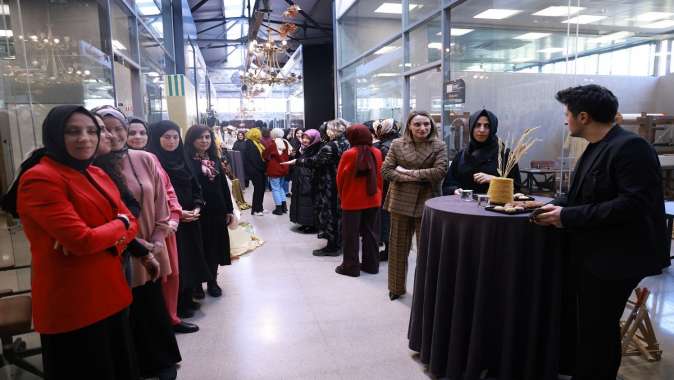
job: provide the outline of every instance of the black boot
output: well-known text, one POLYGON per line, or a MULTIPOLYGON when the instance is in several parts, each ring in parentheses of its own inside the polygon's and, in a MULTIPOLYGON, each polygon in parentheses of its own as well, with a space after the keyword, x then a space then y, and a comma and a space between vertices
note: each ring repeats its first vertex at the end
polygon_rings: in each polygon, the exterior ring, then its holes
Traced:
POLYGON ((287 205, 286 201, 283 201, 281 206, 282 206, 283 213, 287 213, 288 211, 287 205))
POLYGON ((272 212, 272 214, 277 215, 282 215, 284 214, 283 207, 280 205, 278 205, 272 212))
POLYGON ((341 254, 341 250, 338 246, 334 244, 328 243, 328 245, 322 249, 314 250, 313 253, 314 256, 338 256, 341 254))

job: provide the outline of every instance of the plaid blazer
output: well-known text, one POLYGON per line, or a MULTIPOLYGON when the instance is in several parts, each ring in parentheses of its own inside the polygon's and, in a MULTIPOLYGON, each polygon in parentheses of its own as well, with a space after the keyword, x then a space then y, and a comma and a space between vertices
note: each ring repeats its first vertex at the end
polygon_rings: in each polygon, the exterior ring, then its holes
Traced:
POLYGON ((408 133, 404 137, 394 140, 387 155, 382 167, 382 174, 385 180, 390 182, 384 203, 384 207, 387 211, 412 217, 421 217, 426 200, 441 195, 441 184, 448 170, 448 157, 446 144, 435 136, 422 143, 414 142, 408 133), (405 176, 395 170, 397 166, 417 171, 417 177, 405 176))

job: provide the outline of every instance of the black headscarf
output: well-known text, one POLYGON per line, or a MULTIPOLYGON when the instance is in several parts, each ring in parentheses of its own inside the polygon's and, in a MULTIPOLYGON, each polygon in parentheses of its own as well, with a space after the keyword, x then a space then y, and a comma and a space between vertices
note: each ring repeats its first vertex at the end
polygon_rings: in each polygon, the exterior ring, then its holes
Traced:
POLYGON ((94 156, 87 160, 79 160, 74 158, 67 153, 64 136, 66 121, 75 113, 80 113, 90 117, 97 128, 97 133, 99 144, 101 130, 94 116, 86 108, 76 105, 64 105, 52 108, 46 117, 42 125, 42 141, 43 147, 33 151, 27 159, 21 164, 19 173, 9 190, 2 199, 2 209, 16 217, 19 217, 16 208, 17 194, 19 182, 22 175, 28 170, 39 163, 43 157, 47 156, 55 161, 79 171, 84 172, 93 161, 94 156))
POLYGON ((172 183, 176 186, 189 186, 192 178, 192 173, 189 165, 186 165, 186 158, 184 150, 179 126, 175 123, 169 120, 163 120, 150 125, 149 130, 149 137, 146 149, 150 152, 156 155, 165 170, 169 176, 172 183), (177 131, 179 138, 179 146, 172 152, 167 151, 161 147, 160 139, 164 134, 171 130, 177 131))
MULTIPOLYGON (((149 138, 149 127, 146 121, 137 117, 131 116, 128 119, 128 125, 135 124, 133 123, 141 124, 144 128, 149 138)), ((145 147, 144 146, 141 150, 145 149, 146 151, 149 143, 149 139, 145 147)))
POLYGON ((485 157, 492 157, 494 149, 498 149, 498 140, 497 136, 498 124, 498 119, 495 114, 485 109, 483 109, 472 114, 469 119, 470 135, 470 140, 467 153, 474 158, 479 160, 485 157), (478 142, 474 137, 473 133, 478 121, 481 116, 486 116, 489 121, 490 134, 488 138, 485 142, 478 142))

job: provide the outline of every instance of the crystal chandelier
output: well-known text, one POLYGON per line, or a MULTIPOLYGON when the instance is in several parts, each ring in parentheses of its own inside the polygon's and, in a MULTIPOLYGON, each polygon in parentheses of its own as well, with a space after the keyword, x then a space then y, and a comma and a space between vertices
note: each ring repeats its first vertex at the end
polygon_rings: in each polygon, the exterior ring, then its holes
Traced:
POLYGON ((59 84, 64 83, 79 83, 91 76, 91 72, 76 62, 79 55, 72 51, 76 47, 69 36, 54 36, 49 28, 47 33, 40 33, 27 36, 19 35, 18 40, 24 43, 26 51, 26 65, 6 64, 2 75, 6 78, 24 82, 46 82, 59 84))
MULTIPOLYGON (((254 39, 249 46, 249 52, 251 55, 251 63, 248 70, 240 72, 241 79, 245 87, 244 91, 257 88, 260 86, 291 85, 301 80, 301 75, 293 73, 283 73, 277 57, 287 52, 287 36, 297 30, 297 26, 286 21, 280 28, 281 40, 279 41, 272 39, 272 31, 266 24, 267 30, 267 40, 259 43, 254 39)), ((295 5, 291 5, 283 14, 284 18, 290 17, 297 14, 299 7, 295 5)), ((269 24, 269 17, 270 11, 267 14, 267 24, 269 24)))

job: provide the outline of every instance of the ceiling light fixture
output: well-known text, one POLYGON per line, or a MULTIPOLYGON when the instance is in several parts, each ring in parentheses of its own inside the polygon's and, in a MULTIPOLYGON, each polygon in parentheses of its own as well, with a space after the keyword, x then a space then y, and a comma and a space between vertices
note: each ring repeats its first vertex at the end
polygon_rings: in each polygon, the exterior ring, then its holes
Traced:
MULTIPOLYGON (((402 3, 389 3, 385 2, 380 5, 377 9, 375 9, 374 13, 389 14, 402 14, 402 3)), ((409 3, 409 11, 421 6, 419 4, 415 4, 409 3)))
POLYGON ((112 45, 114 49, 119 50, 127 50, 125 46, 120 42, 117 40, 113 39, 112 41, 112 45))
POLYGON ((520 10, 504 9, 489 9, 482 12, 472 17, 478 19, 497 19, 495 20, 505 19, 513 16, 521 12, 520 10))
POLYGON ((645 22, 651 22, 668 18, 674 15, 674 13, 660 12, 647 12, 637 16, 635 19, 636 21, 645 22))
POLYGON ((451 28, 450 31, 450 35, 453 36, 462 36, 469 33, 474 31, 474 29, 456 28, 451 28))
POLYGON ((375 74, 374 77, 393 77, 398 76, 401 74, 391 73, 377 73, 379 74, 375 74))
POLYGON ((583 24, 587 24, 599 21, 607 18, 606 16, 586 15, 580 15, 564 21, 562 21, 562 23, 583 24))
POLYGON ((565 50, 566 49, 562 48, 550 47, 552 48, 548 48, 537 50, 538 53, 543 53, 548 54, 564 52, 565 50))
POLYGON ((436 49, 441 50, 442 48, 442 43, 438 42, 432 42, 427 45, 427 47, 430 49, 436 49))
POLYGON ((595 43, 603 43, 617 41, 622 41, 628 38, 633 36, 634 34, 633 32, 623 31, 619 32, 617 32, 595 38, 594 37, 591 41, 595 43))
POLYGON ((551 33, 547 33, 529 32, 531 33, 527 33, 514 37, 514 39, 528 41, 532 41, 547 37, 551 35, 551 33))
POLYGON ((0 37, 11 37, 13 36, 13 32, 12 30, 0 29, 0 37))
POLYGON ((388 54, 386 53, 388 53, 396 50, 400 48, 396 46, 384 46, 373 53, 376 55, 388 54))
POLYGON ((646 25, 640 25, 641 28, 658 29, 668 28, 674 26, 674 20, 662 20, 646 25))
POLYGON ((10 15, 10 9, 8 4, 2 4, 4 5, 0 5, 0 15, 10 15))
POLYGON ((556 17, 560 17, 574 15, 585 9, 584 7, 552 6, 531 14, 535 16, 556 17))

